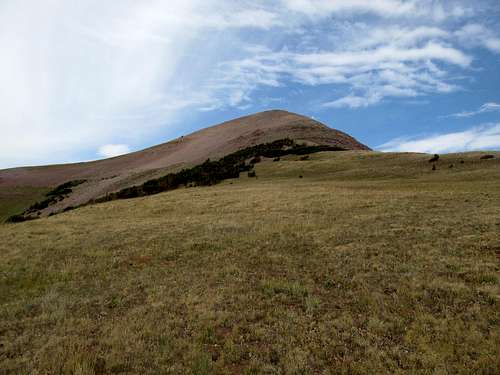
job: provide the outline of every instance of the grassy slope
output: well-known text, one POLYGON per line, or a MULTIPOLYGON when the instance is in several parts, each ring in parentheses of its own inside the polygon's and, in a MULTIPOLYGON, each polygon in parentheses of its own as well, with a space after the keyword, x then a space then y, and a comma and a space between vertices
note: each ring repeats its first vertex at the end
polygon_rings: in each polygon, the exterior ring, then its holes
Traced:
POLYGON ((314 154, 309 161, 297 161, 296 156, 256 165, 258 179, 243 178, 212 187, 184 189, 144 198, 96 205, 37 221, 0 227, 0 373, 63 374, 253 373, 257 374, 376 373, 500 373, 500 159, 480 161, 478 154, 445 156, 433 173, 425 155, 346 152, 314 154))
POLYGON ((9 217, 22 212, 35 202, 42 200, 46 197, 43 195, 50 190, 49 188, 27 187, 19 187, 13 188, 9 187, 5 187, 0 189, 0 223, 2 223, 9 217))

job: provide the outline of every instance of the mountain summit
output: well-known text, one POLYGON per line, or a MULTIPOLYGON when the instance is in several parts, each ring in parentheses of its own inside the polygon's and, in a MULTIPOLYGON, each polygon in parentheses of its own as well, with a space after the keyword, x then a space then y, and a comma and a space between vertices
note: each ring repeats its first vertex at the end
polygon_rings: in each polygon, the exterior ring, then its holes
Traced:
MULTIPOLYGON (((76 206, 106 194, 130 186, 141 183, 169 172, 196 165, 208 159, 217 159, 231 153, 248 147, 281 139, 289 138, 297 142, 313 145, 333 146, 346 150, 369 150, 369 148, 347 134, 329 127, 308 117, 280 110, 271 110, 243 117, 201 130, 165 143, 132 153, 112 158, 82 163, 35 167, 27 167, 8 169, 0 171, 0 194, 8 188, 43 188, 47 190, 69 181, 86 180, 86 182, 74 187, 72 194, 60 202, 42 211, 42 214, 61 210, 70 206, 76 206)), ((0 200, 6 199, 0 195, 0 200)))

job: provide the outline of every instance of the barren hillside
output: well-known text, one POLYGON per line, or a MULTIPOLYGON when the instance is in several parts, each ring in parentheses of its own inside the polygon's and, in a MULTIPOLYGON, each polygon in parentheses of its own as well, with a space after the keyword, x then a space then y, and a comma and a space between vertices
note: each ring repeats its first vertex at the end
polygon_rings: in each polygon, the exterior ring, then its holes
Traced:
POLYGON ((9 169, 0 171, 0 200, 8 199, 6 191, 12 191, 12 188, 42 188, 47 189, 72 180, 84 179, 88 181, 76 187, 71 195, 56 205, 52 206, 43 213, 61 210, 69 206, 75 206, 111 192, 142 182, 171 170, 200 163, 209 158, 218 158, 243 148, 280 139, 287 138, 312 144, 335 146, 350 150, 369 150, 369 148, 348 135, 309 118, 285 111, 273 110, 229 121, 144 150, 113 158, 83 163, 9 169))

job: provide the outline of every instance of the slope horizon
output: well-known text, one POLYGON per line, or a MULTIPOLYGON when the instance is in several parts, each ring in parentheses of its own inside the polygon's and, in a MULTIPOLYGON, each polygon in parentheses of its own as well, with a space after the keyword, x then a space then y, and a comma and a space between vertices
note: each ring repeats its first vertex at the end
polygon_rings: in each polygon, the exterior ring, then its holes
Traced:
MULTIPOLYGON (((347 134, 308 117, 288 111, 273 109, 241 117, 208 127, 163 143, 134 152, 109 158, 86 162, 43 166, 23 167, 0 170, 0 207, 0 219, 8 213, 9 220, 22 221, 27 219, 44 217, 88 204, 122 196, 134 197, 151 191, 151 185, 158 192, 179 186, 199 185, 200 181, 217 182, 248 170, 237 166, 242 162, 247 165, 253 157, 263 156, 264 154, 252 154, 250 149, 257 146, 267 148, 272 143, 288 140, 294 144, 313 148, 311 152, 326 151, 352 151, 360 153, 377 153, 347 134), (207 180, 201 177, 204 172, 193 180, 182 179, 178 184, 158 183, 169 174, 200 167, 206 160, 219 161, 239 152, 250 152, 251 157, 240 159, 238 163, 216 164, 212 166, 221 172, 207 180), (148 188, 143 188, 146 183, 150 184, 148 188)), ((282 152, 285 145, 280 143, 282 152)))
MULTIPOLYGON (((133 151, 126 149, 114 156, 84 160, 80 160, 66 163, 26 165, 4 168, 0 168, 0 171, 5 170, 23 168, 28 168, 54 166, 61 166, 75 164, 89 163, 111 159, 118 158, 127 155, 132 155, 143 152, 184 137, 182 134, 181 136, 168 139, 156 144, 147 145, 143 148, 133 151)), ((302 117, 305 119, 312 120, 331 129, 341 131, 338 129, 333 129, 330 125, 317 120, 313 117, 310 118, 304 115, 280 108, 272 108, 261 111, 244 115, 236 118, 226 120, 221 123, 200 128, 191 133, 187 134, 187 136, 195 134, 203 131, 212 128, 236 121, 268 113, 274 113, 289 114, 302 117)), ((468 151, 474 152, 489 151, 495 151, 500 150, 500 146, 497 148, 479 148, 468 151)), ((435 152, 415 151, 391 150, 387 150, 387 152, 404 152, 427 153, 433 153, 435 152)), ((373 149, 376 151, 386 152, 383 148, 381 149, 373 149)), ((386 143, 387 148, 395 143, 386 143)), ((444 152, 444 154, 449 153, 455 153, 453 152, 444 152)), ((366 145, 366 147, 370 149, 370 147, 366 145)))
MULTIPOLYGON (((4 171, 12 169, 57 166, 62 166, 74 164, 90 163, 112 159, 123 157, 125 155, 134 155, 163 145, 175 141, 184 137, 191 136, 200 133, 202 133, 207 130, 242 120, 250 120, 259 116, 270 114, 288 115, 297 116, 298 118, 302 118, 307 121, 312 121, 317 124, 322 125, 330 129, 346 134, 346 133, 337 128, 333 128, 327 124, 310 117, 284 109, 276 108, 272 108, 254 113, 247 114, 234 118, 226 120, 220 123, 199 128, 191 133, 168 139, 156 144, 148 145, 146 147, 136 150, 120 153, 114 156, 97 158, 96 159, 80 160, 72 162, 51 164, 24 165, 7 168, 1 168, 0 171, 4 171)), ((371 150, 370 146, 364 145, 366 148, 371 150)))
POLYGON ((48 204, 37 205, 37 215, 46 216, 73 207, 77 207, 92 201, 163 176, 200 165, 208 159, 217 160, 236 152, 256 146, 289 139, 296 144, 324 147, 337 150, 355 150, 366 151, 371 150, 344 132, 329 127, 308 117, 281 110, 271 110, 227 121, 142 150, 110 158, 87 162, 43 166, 23 167, 0 170, 0 204, 7 205, 5 211, 12 212, 12 205, 6 201, 19 201, 13 195, 17 191, 28 191, 21 194, 21 201, 29 203, 25 208, 34 205, 41 195, 55 189, 65 190, 65 186, 70 188, 71 194, 64 194, 56 199, 46 198, 40 199, 48 204))

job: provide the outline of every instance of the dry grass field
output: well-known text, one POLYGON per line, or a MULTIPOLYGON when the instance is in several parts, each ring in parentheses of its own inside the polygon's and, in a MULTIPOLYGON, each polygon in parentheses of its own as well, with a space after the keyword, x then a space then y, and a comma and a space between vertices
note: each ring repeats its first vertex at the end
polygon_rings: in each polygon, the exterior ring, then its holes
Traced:
POLYGON ((394 374, 500 374, 500 152, 492 160, 480 160, 481 153, 443 155, 432 172, 428 154, 386 154, 356 151, 313 154, 306 162, 291 156, 276 162, 266 160, 256 165, 257 178, 244 177, 211 187, 182 189, 148 197, 89 206, 52 217, 19 224, 0 225, 0 374, 394 374))

